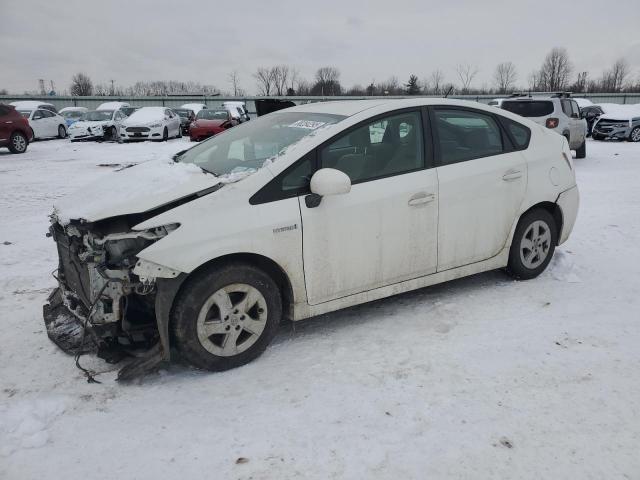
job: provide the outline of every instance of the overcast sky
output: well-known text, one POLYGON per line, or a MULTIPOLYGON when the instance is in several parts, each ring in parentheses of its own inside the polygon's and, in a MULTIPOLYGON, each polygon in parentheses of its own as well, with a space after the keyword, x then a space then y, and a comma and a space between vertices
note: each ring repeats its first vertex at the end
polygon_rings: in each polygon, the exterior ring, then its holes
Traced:
POLYGON ((68 90, 72 74, 83 70, 97 83, 113 80, 123 87, 140 80, 191 80, 229 90, 228 72, 238 70, 241 87, 251 94, 257 90, 252 74, 257 67, 284 63, 298 68, 303 76, 310 78, 318 67, 328 65, 339 67, 343 86, 383 81, 394 74, 403 84, 413 72, 422 79, 438 68, 444 72, 446 81, 456 82, 455 65, 468 62, 480 68, 474 86, 490 85, 495 64, 509 60, 516 64, 519 84, 526 87, 528 74, 540 65, 546 53, 554 46, 567 47, 576 71, 588 70, 593 79, 619 57, 626 58, 636 78, 640 73, 640 0, 594 1, 500 1, 354 0, 294 1, 237 0, 223 1, 104 0, 100 1, 0 0, 0 87, 16 93, 37 89, 37 79, 53 80, 58 91, 68 90))

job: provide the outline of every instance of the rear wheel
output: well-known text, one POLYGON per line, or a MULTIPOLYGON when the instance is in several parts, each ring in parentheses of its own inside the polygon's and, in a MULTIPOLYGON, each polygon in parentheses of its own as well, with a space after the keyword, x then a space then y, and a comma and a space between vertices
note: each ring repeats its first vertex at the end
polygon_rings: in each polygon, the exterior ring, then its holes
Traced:
POLYGON ((58 130, 58 138, 64 139, 67 136, 66 129, 63 125, 59 125, 58 130))
POLYGON ((631 132, 629 137, 629 141, 634 142, 640 142, 640 126, 636 126, 631 132))
POLYGON ((586 139, 585 139, 580 147, 576 149, 576 158, 580 158, 579 159, 587 157, 586 156, 586 139))
POLYGON ((282 315, 282 304, 280 292, 275 282, 264 272, 250 265, 239 263, 235 263, 219 268, 215 268, 198 273, 186 283, 173 309, 172 322, 173 334, 177 350, 186 361, 199 368, 214 371, 221 371, 243 365, 258 357, 265 349, 275 334, 282 315))
POLYGON ((553 217, 549 212, 541 208, 537 208, 525 214, 520 220, 516 229, 510 250, 507 272, 515 278, 524 280, 534 278, 544 271, 552 258, 558 238, 557 226, 553 217))
POLYGON ((12 153, 17 154, 26 152, 28 144, 28 141, 25 135, 19 132, 15 132, 11 135, 8 148, 12 153))

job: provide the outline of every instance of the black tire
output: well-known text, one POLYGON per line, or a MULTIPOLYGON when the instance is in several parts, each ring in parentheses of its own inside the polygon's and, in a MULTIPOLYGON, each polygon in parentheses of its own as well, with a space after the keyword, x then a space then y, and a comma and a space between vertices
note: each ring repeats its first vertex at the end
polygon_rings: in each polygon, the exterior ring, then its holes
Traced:
POLYGON ((63 125, 59 125, 58 130, 58 138, 62 139, 66 138, 67 134, 66 129, 63 125))
POLYGON ((177 298, 172 311, 171 324, 173 339, 177 350, 182 358, 195 367, 212 371, 223 371, 246 364, 261 355, 276 333, 282 316, 282 303, 281 294, 275 282, 263 271, 245 263, 233 263, 222 267, 205 270, 196 274, 185 283, 177 298), (258 290, 266 302, 267 316, 265 328, 252 345, 242 352, 231 356, 216 355, 205 348, 199 339, 197 330, 198 316, 206 301, 215 293, 222 288, 234 284, 246 284, 258 290))
POLYGON ((116 143, 119 139, 118 140, 117 128, 114 126, 112 126, 109 130, 109 136, 111 141, 116 141, 116 143))
POLYGON ((182 138, 183 134, 182 130, 182 126, 179 126, 178 131, 177 137, 175 138, 182 138))
POLYGON ((557 226, 554 218, 548 211, 541 208, 536 208, 523 215, 519 221, 515 231, 510 250, 507 271, 513 278, 520 280, 528 280, 536 277, 546 269, 553 256, 558 237, 557 226), (530 229, 535 222, 542 222, 546 227, 549 234, 549 238, 546 256, 542 262, 534 267, 527 266, 523 261, 521 253, 521 248, 524 236, 529 233, 530 229))
POLYGON ((594 133, 592 133, 592 139, 598 141, 602 140, 602 137, 601 136, 594 133))
POLYGON ((162 141, 167 141, 168 139, 168 129, 166 126, 163 131, 163 134, 162 141))
POLYGON ((636 126, 638 127, 633 128, 630 134, 629 139, 630 142, 640 142, 640 126, 636 126))
POLYGON ((581 146, 576 149, 576 158, 581 159, 586 157, 586 139, 585 139, 582 144, 581 146))
POLYGON ((27 149, 28 144, 28 140, 26 136, 20 132, 15 132, 11 135, 8 147, 11 153, 18 154, 25 153, 27 149))

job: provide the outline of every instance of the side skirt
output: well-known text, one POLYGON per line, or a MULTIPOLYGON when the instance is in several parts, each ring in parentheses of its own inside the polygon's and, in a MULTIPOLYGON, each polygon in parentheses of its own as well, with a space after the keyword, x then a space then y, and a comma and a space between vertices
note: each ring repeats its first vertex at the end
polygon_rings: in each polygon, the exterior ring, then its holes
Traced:
POLYGON ((296 321, 346 308, 433 285, 483 272, 502 268, 507 265, 510 246, 510 241, 499 254, 489 259, 479 262, 417 278, 336 299, 320 304, 312 306, 306 303, 298 303, 294 305, 293 320, 296 321))

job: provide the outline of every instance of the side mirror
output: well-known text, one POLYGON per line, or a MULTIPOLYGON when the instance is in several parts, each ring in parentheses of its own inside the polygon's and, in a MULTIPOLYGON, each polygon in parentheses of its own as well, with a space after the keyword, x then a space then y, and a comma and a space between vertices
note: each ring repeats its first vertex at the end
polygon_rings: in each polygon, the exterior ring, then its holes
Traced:
POLYGON ((351 181, 348 175, 339 170, 328 168, 324 168, 317 171, 311 178, 310 185, 311 194, 305 197, 305 202, 308 208, 315 208, 321 203, 322 197, 330 195, 338 195, 350 192, 351 188, 351 181))

